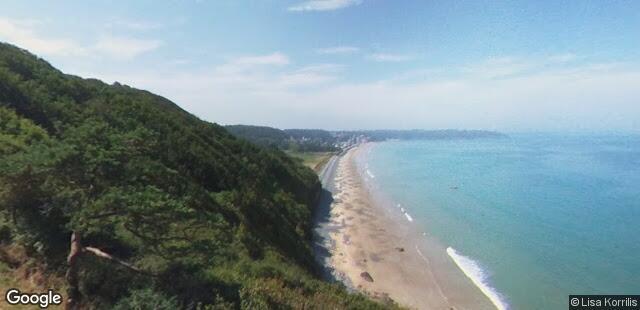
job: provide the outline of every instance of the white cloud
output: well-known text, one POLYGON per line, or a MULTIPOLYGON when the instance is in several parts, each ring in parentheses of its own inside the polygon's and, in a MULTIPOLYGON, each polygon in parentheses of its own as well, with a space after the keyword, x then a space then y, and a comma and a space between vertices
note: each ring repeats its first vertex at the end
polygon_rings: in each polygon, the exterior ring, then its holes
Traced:
MULTIPOLYGON (((290 62, 287 56, 279 52, 261 56, 246 56, 233 58, 223 64, 210 68, 191 69, 187 71, 176 72, 176 66, 167 66, 164 72, 162 68, 149 69, 143 72, 132 72, 124 73, 115 71, 101 75, 76 73, 87 77, 93 76, 109 83, 117 81, 139 88, 146 89, 170 98, 191 112, 208 120, 229 123, 240 120, 241 114, 268 115, 273 111, 282 111, 293 102, 287 99, 291 94, 316 90, 334 83, 339 77, 338 73, 343 69, 342 65, 323 63, 293 68, 284 65, 290 62), (222 118, 211 118, 210 114, 216 114, 222 118), (277 97, 285 101, 276 101, 277 97)), ((287 117, 285 113, 279 117, 287 117)), ((254 121, 256 125, 262 122, 254 121)))
POLYGON ((35 28, 42 25, 43 21, 33 20, 19 20, 0 18, 0 39, 16 45, 37 54, 42 55, 67 56, 75 56, 87 53, 85 48, 73 40, 57 38, 46 38, 35 32, 35 28))
POLYGON ((525 60, 513 57, 499 57, 495 58, 491 58, 483 62, 465 67, 463 71, 473 76, 492 79, 493 78, 501 78, 514 75, 519 74, 536 67, 536 63, 529 60, 525 60))
POLYGON ((294 72, 292 73, 284 74, 274 81, 276 85, 281 88, 294 88, 313 87, 327 83, 336 79, 334 76, 322 73, 314 72, 294 72))
POLYGON ((521 130, 538 129, 603 129, 640 130, 640 107, 636 104, 640 93, 637 83, 640 78, 640 68, 629 64, 594 64, 548 69, 543 62, 532 61, 530 68, 515 75, 506 75, 499 79, 467 71, 469 67, 481 67, 489 63, 506 66, 525 63, 517 58, 495 58, 473 65, 445 70, 458 72, 456 76, 404 80, 389 79, 363 83, 351 82, 339 82, 342 67, 330 64, 321 64, 275 72, 263 66, 257 66, 238 72, 228 72, 216 69, 180 74, 160 74, 152 72, 143 75, 129 74, 121 76, 125 83, 157 92, 174 100, 184 108, 207 120, 224 123, 240 123, 270 125, 279 127, 358 128, 473 128, 521 130))
POLYGON ((254 92, 263 92, 284 91, 291 88, 310 87, 317 86, 326 83, 335 79, 335 74, 341 70, 342 66, 334 64, 320 64, 310 65, 298 68, 286 68, 282 70, 274 70, 274 67, 281 67, 289 64, 290 60, 286 55, 277 52, 268 55, 260 56, 248 56, 235 58, 226 63, 216 67, 210 72, 206 74, 213 79, 212 83, 217 83, 218 86, 223 85, 227 88, 240 88, 245 91, 254 92))
POLYGON ((94 48, 97 52, 108 55, 114 58, 124 60, 133 58, 139 55, 159 48, 163 43, 162 41, 158 40, 138 39, 125 37, 113 36, 109 35, 100 37, 94 48))
POLYGON ((163 25, 159 23, 148 21, 136 21, 117 19, 105 24, 106 28, 123 28, 128 30, 139 31, 145 31, 158 29, 163 27, 163 25))
POLYGON ((552 62, 564 63, 573 61, 577 59, 577 57, 575 54, 571 53, 566 53, 564 54, 560 54, 549 57, 549 60, 552 62))
POLYGON ((283 126, 288 127, 361 128, 473 128, 525 130, 536 129, 559 130, 601 129, 618 130, 640 130, 640 107, 636 104, 640 91, 636 84, 640 76, 640 69, 628 70, 618 66, 614 67, 604 66, 584 66, 567 69, 550 70, 500 79, 491 79, 474 76, 465 76, 407 83, 399 83, 385 80, 368 83, 355 83, 332 86, 313 93, 297 94, 293 102, 306 105, 307 118, 314 111, 322 111, 318 122, 296 123, 290 120, 283 126))
POLYGON ((314 50, 319 54, 351 54, 359 52, 360 49, 356 47, 350 46, 336 46, 334 47, 322 48, 314 50))
POLYGON ((232 60, 231 63, 235 64, 244 65, 286 65, 290 63, 289 57, 284 54, 279 52, 276 52, 271 54, 258 56, 249 56, 239 57, 232 60))
POLYGON ((339 72, 343 70, 345 66, 344 65, 328 63, 325 63, 321 64, 314 64, 303 67, 297 70, 300 72, 314 72, 331 73, 335 73, 339 72))
POLYGON ((101 36, 94 44, 82 44, 74 40, 51 37, 43 35, 37 30, 45 26, 47 22, 36 20, 16 20, 0 18, 0 39, 21 47, 39 55, 68 57, 89 56, 93 57, 98 56, 105 56, 121 60, 125 60, 133 58, 139 55, 156 49, 162 45, 162 41, 150 39, 138 39, 121 36, 101 36))
POLYGON ((101 36, 95 44, 89 48, 90 50, 117 60, 129 60, 146 53, 156 50, 164 44, 163 41, 154 39, 140 39, 121 36, 105 35, 107 36, 101 36))
MULTIPOLYGON (((559 67, 565 67, 580 58, 576 55, 569 52, 564 54, 559 54, 546 57, 531 58, 515 57, 498 57, 490 58, 485 61, 467 66, 462 69, 462 72, 475 77, 487 78, 491 79, 496 78, 502 78, 526 74, 530 74, 559 67)), ((604 64, 597 64, 600 66, 604 64)), ((610 63, 605 65, 611 65, 610 63)), ((584 66, 580 68, 586 68, 584 66)))
POLYGON ((407 61, 412 59, 412 57, 407 55, 394 54, 380 53, 376 53, 367 56, 368 59, 378 62, 400 62, 407 61))
POLYGON ((179 66, 191 64, 194 62, 190 61, 192 60, 179 58, 180 59, 175 59, 168 61, 167 60, 167 64, 175 66, 179 66))
POLYGON ((328 11, 340 9, 345 8, 350 6, 359 5, 363 0, 311 0, 305 2, 299 3, 289 7, 288 8, 289 11, 328 11))
POLYGON ((279 87, 288 88, 313 87, 323 85, 337 79, 337 73, 341 72, 344 66, 336 64, 316 64, 303 67, 293 71, 282 75, 276 80, 276 84, 281 85, 279 87))
POLYGON ((275 52, 270 54, 262 55, 242 56, 229 59, 227 62, 214 68, 215 75, 224 76, 240 75, 250 73, 261 72, 265 70, 270 70, 276 68, 285 66, 289 64, 290 60, 288 56, 280 52, 275 52))

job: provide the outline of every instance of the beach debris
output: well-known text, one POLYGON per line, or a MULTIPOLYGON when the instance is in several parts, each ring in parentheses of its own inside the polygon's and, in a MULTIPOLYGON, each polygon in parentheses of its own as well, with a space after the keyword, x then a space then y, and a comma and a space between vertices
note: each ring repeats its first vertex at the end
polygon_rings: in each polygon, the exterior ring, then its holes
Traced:
POLYGON ((374 282, 373 278, 372 277, 368 272, 365 271, 360 274, 360 275, 363 279, 369 282, 374 282))
POLYGON ((396 247, 395 249, 399 251, 399 252, 403 252, 406 250, 402 247, 396 247))

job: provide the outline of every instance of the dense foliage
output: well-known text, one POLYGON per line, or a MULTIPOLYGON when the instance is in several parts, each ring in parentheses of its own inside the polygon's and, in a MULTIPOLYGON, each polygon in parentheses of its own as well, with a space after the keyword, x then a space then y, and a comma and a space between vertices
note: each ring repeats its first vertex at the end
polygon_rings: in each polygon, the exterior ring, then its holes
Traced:
POLYGON ((289 147, 290 137, 287 133, 282 130, 270 127, 264 126, 240 125, 229 125, 224 127, 233 135, 251 142, 258 145, 262 146, 286 149, 289 147))
POLYGON ((222 127, 199 120, 164 98, 119 84, 108 85, 99 81, 66 75, 26 51, 0 43, 0 230, 3 243, 18 243, 27 248, 32 259, 45 263, 50 272, 61 275, 65 272, 71 232, 81 234, 85 245, 98 248, 143 271, 135 272, 106 260, 90 256, 83 257, 79 277, 84 306, 95 308, 129 309, 134 307, 161 309, 208 307, 233 308, 374 308, 379 306, 360 295, 349 294, 341 287, 316 280, 310 243, 311 213, 320 185, 314 173, 276 149, 260 148, 232 136, 222 127))
POLYGON ((290 129, 282 130, 270 127, 262 126, 240 125, 230 125, 225 127, 229 132, 238 137, 244 139, 261 146, 277 148, 284 150, 296 152, 330 152, 337 151, 338 147, 335 146, 336 140, 330 132, 322 130, 304 129, 290 129))

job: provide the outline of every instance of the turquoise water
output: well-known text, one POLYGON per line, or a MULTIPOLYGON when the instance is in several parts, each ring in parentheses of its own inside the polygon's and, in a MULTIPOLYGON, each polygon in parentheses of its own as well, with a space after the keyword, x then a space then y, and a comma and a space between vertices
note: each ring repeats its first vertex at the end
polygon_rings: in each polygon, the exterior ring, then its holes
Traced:
POLYGON ((487 277, 488 284, 496 290, 511 309, 567 309, 568 294, 640 294, 640 136, 606 135, 589 135, 515 134, 503 139, 439 141, 391 141, 376 144, 367 157, 368 166, 376 182, 395 203, 400 203, 425 232, 480 266, 487 277))

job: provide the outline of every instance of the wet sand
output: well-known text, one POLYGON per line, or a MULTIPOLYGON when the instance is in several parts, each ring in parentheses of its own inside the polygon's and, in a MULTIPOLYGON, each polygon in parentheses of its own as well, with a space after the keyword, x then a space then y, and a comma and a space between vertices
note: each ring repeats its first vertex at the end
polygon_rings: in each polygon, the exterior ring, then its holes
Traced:
POLYGON ((371 193, 372 189, 367 183, 367 178, 373 178, 358 167, 356 159, 361 153, 368 150, 371 144, 365 144, 348 151, 335 162, 333 180, 332 201, 328 210, 328 236, 326 262, 335 277, 354 289, 381 300, 391 299, 401 305, 416 309, 495 309, 489 301, 464 275, 447 256, 445 249, 436 242, 425 237, 405 216, 400 210, 389 206, 381 206, 371 193))

